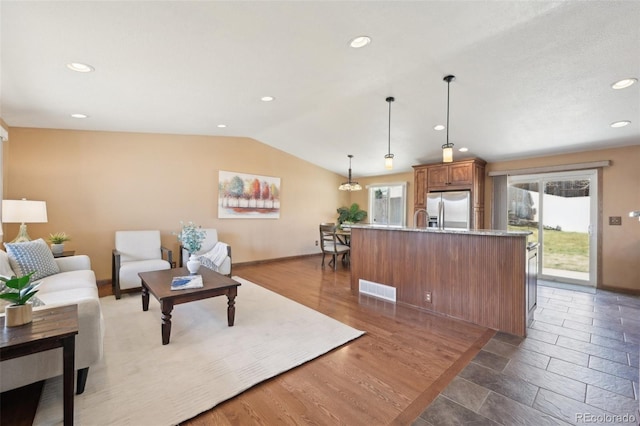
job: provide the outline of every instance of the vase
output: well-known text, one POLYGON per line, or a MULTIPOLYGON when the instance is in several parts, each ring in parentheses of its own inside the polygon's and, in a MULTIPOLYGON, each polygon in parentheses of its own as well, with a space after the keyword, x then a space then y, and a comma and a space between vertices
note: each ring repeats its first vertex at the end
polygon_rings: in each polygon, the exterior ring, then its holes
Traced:
POLYGON ((197 256, 192 254, 190 256, 186 266, 190 273, 191 274, 196 274, 201 265, 201 262, 199 261, 197 256))
POLYGON ((62 243, 58 244, 51 244, 51 250, 53 254, 62 254, 64 250, 64 244, 62 243))
POLYGON ((32 322, 32 304, 28 303, 23 305, 9 305, 5 307, 5 327, 11 327, 20 326, 32 322))

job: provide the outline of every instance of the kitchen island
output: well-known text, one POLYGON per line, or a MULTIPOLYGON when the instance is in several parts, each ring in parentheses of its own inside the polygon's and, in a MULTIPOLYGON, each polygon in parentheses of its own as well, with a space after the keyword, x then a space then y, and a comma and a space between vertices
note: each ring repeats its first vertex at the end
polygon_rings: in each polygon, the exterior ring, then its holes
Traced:
POLYGON ((530 232, 486 230, 443 230, 431 228, 418 228, 353 225, 351 229, 351 289, 354 294, 361 292, 385 297, 395 294, 396 302, 410 305, 519 336, 525 336, 529 312, 527 300, 527 238, 530 232))

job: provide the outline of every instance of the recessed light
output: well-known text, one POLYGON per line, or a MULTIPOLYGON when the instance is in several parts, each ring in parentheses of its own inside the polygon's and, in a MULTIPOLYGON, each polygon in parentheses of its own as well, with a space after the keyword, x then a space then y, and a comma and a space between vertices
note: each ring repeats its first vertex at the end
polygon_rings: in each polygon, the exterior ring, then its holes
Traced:
POLYGON ((463 152, 468 152, 469 149, 466 147, 462 147, 458 149, 460 150, 458 151, 463 152))
POLYGON ((79 113, 73 113, 75 114, 71 114, 72 119, 73 118, 82 119, 88 118, 88 115, 79 113))
POLYGON ((627 79, 623 79, 616 82, 611 85, 612 88, 617 90, 622 89, 629 87, 638 81, 637 80, 636 78, 625 78, 627 79))
POLYGON ((225 128, 228 127, 224 124, 218 124, 217 127, 220 128, 225 128))
POLYGON ((266 102, 270 102, 274 100, 275 98, 271 96, 263 96, 262 98, 261 96, 261 101, 266 102))
POLYGON ((630 124, 631 122, 627 120, 622 120, 624 121, 619 121, 611 123, 610 126, 610 127, 615 128, 624 127, 630 124))
POLYGON ((435 126, 434 125, 434 130, 439 131, 444 130, 445 128, 445 126, 440 124, 435 126))
POLYGON ((359 36, 351 40, 350 45, 353 48, 361 48, 367 45, 371 42, 371 38, 367 36, 359 36))
POLYGON ((71 70, 78 72, 86 73, 93 72, 95 69, 91 66, 87 64, 82 63, 72 62, 73 63, 68 63, 66 66, 71 70))

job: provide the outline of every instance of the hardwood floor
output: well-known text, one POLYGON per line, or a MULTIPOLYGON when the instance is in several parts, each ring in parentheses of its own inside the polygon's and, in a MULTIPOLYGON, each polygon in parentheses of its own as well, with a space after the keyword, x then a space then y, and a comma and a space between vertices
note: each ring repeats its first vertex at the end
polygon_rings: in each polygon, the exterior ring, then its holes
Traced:
MULTIPOLYGON (((525 340, 464 322, 430 314, 370 297, 350 294, 350 270, 340 263, 337 270, 320 267, 320 255, 259 264, 234 266, 233 273, 365 332, 365 335, 310 362, 258 385, 204 413, 182 423, 190 426, 255 424, 394 425, 499 424, 539 424, 543 420, 556 424, 574 423, 571 412, 599 413, 601 409, 614 414, 623 395, 625 411, 638 400, 638 343, 640 339, 640 298, 604 292, 589 296, 542 288, 539 292, 537 318, 525 340), (549 402, 566 411, 561 416, 545 408, 542 397, 556 396, 549 402), (607 383, 619 384, 625 378, 625 393, 606 393, 607 383), (582 383, 564 386, 568 381, 563 375, 582 383)), ((13 391, 2 394, 1 424, 31 424, 15 422, 11 412, 17 410, 22 413, 35 410, 25 397, 6 399, 13 391)), ((101 287, 101 297, 111 297, 110 287, 101 287)), ((241 288, 236 313, 242 315, 241 288)))
MULTIPOLYGON (((494 332, 482 327, 425 313, 414 309, 363 296, 353 296, 350 291, 350 271, 340 263, 337 272, 328 267, 321 269, 319 256, 248 266, 234 267, 233 274, 245 278, 358 329, 366 331, 364 336, 304 365, 261 384, 201 415, 184 423, 185 425, 236 424, 350 424, 411 424, 449 382, 478 352, 485 342, 493 336, 494 332)), ((241 295, 238 299, 238 315, 241 310, 241 295)))

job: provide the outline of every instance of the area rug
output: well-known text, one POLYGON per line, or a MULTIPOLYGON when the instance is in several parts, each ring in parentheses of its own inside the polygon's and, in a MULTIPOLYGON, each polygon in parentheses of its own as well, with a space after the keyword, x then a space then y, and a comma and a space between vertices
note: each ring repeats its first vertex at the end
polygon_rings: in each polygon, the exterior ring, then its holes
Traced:
MULTIPOLYGON (((167 345, 161 345, 161 325, 159 304, 152 296, 148 312, 142 312, 140 296, 125 296, 117 301, 112 296, 101 299, 105 325, 104 356, 101 362, 90 368, 85 393, 75 396, 75 425, 173 425, 206 411, 259 383, 311 360, 362 335, 364 333, 242 278, 234 277, 240 284, 236 301, 235 326, 227 327, 227 298, 219 297, 175 306, 172 315, 171 342, 167 345)), ((49 425, 62 424, 62 382, 60 377, 46 381, 34 425, 49 425)))

